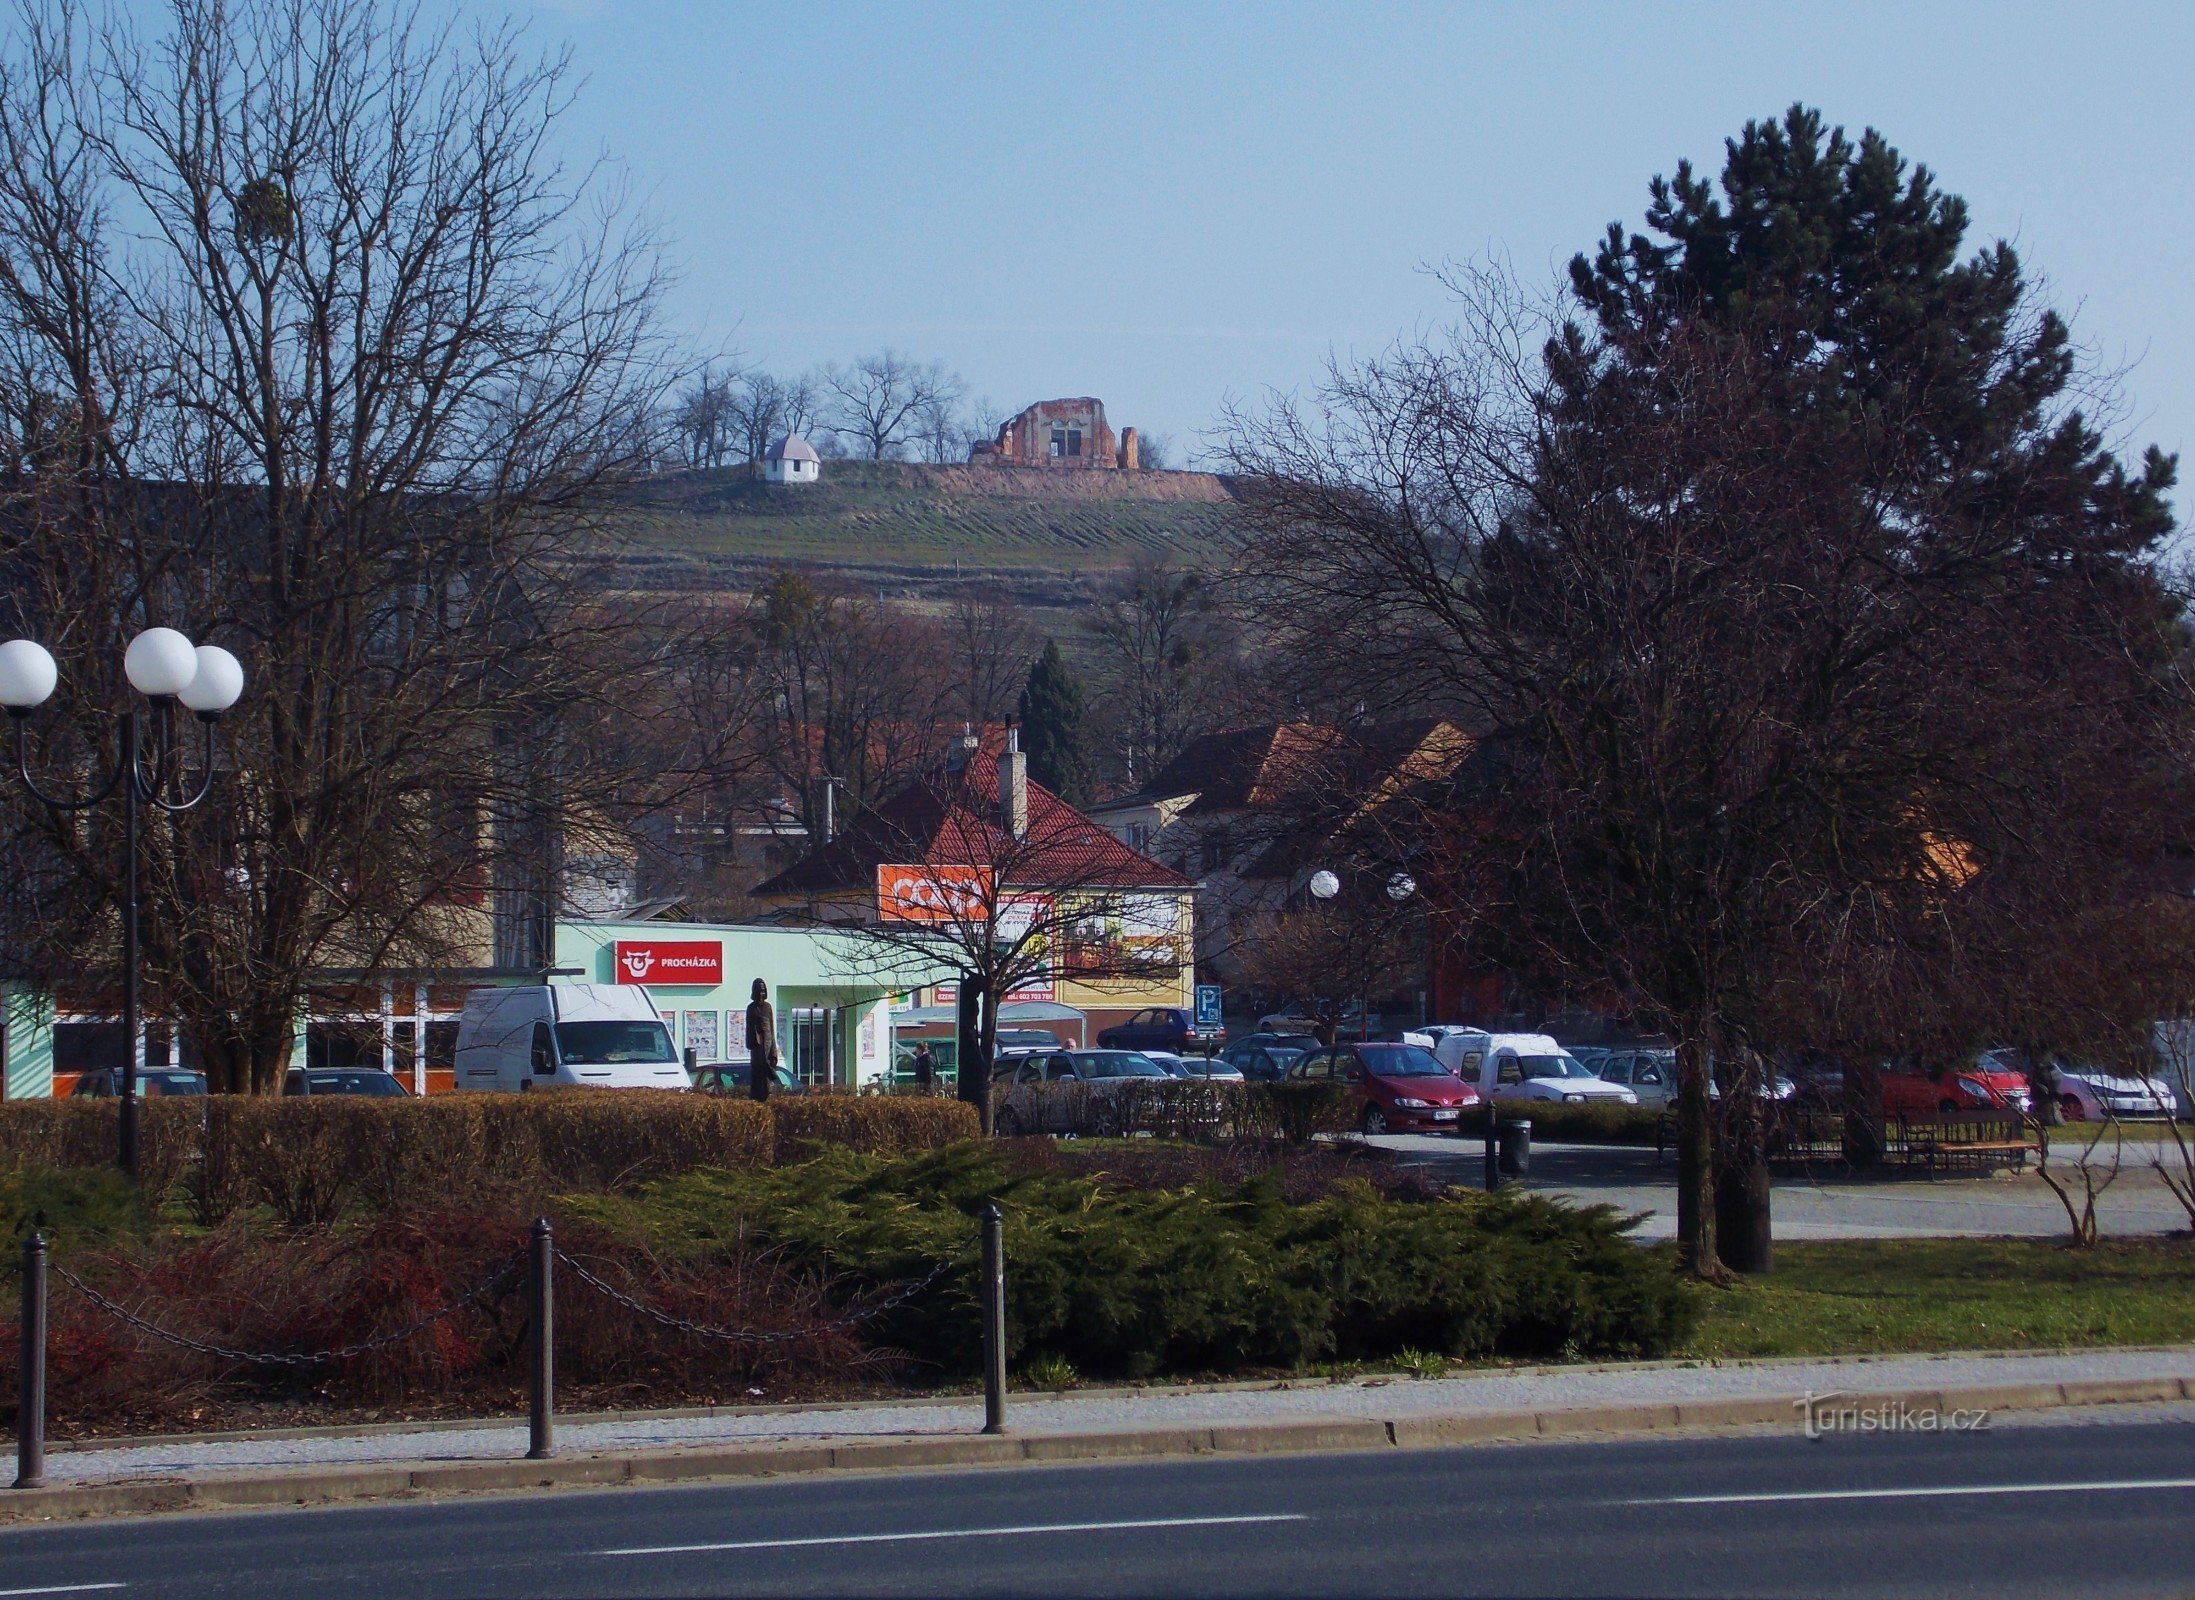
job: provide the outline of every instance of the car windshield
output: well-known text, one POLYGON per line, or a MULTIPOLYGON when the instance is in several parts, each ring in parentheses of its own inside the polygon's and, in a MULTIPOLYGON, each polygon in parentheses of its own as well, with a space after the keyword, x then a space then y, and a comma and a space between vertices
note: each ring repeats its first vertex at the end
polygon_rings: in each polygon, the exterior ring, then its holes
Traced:
POLYGON ((189 1072, 152 1072, 141 1075, 141 1085, 146 1093, 170 1096, 200 1096, 206 1093, 205 1082, 198 1074, 189 1072))
POLYGON ((663 1023, 636 1020, 567 1022, 556 1024, 555 1033, 559 1055, 566 1065, 677 1064, 678 1058, 663 1023))
POLYGON ((1585 1066, 1566 1053, 1552 1055, 1531 1055, 1517 1057, 1521 1076, 1526 1079, 1591 1079, 1594 1075, 1585 1066))
POLYGON ((310 1093, 316 1095, 356 1095, 386 1097, 402 1096, 405 1092, 395 1078, 386 1072, 371 1070, 353 1071, 315 1071, 307 1074, 310 1093))
POLYGON ((1371 1073, 1382 1078, 1453 1076, 1431 1052, 1420 1046, 1401 1044, 1356 1045, 1356 1052, 1371 1073))
POLYGON ((1011 1029, 999 1031, 996 1044, 1001 1048, 1022 1048, 1055 1049, 1060 1048, 1063 1042, 1056 1035, 1044 1030, 1011 1029))
POLYGON ((1079 1075, 1086 1079, 1117 1078, 1165 1078, 1171 1076, 1164 1068, 1140 1053, 1130 1052, 1090 1052, 1076 1056, 1079 1075))

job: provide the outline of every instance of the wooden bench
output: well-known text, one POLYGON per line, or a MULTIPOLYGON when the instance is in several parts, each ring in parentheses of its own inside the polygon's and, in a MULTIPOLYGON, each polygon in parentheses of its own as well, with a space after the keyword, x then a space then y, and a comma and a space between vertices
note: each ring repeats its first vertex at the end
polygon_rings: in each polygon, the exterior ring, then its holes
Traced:
POLYGON ((1897 1118, 1886 1130, 1886 1154, 1923 1165, 1932 1177, 1939 1168, 1969 1165, 1981 1170, 2007 1165, 2021 1169, 2037 1146, 2019 1113, 1981 1113, 1963 1114, 1949 1113, 1927 1118, 1897 1118))

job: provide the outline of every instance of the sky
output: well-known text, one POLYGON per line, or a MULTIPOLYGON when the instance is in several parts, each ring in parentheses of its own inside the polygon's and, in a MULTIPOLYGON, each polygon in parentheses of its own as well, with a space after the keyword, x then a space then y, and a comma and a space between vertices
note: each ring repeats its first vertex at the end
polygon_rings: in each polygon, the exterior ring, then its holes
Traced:
POLYGON ((1497 254, 1542 281, 1617 220, 1637 225, 1650 177, 1684 158, 1718 171, 1725 137, 1798 99, 1854 132, 1871 125, 1970 203, 1975 241, 2009 237, 2100 366, 2124 374, 2115 438, 2179 451, 2195 440, 2195 180, 2195 4, 2136 5, 1280 4, 764 4, 706 0, 516 0, 538 38, 569 43, 585 85, 565 132, 578 150, 606 149, 652 200, 683 276, 671 311, 695 337, 784 372, 890 347, 945 361, 1006 413, 1039 398, 1096 394, 1112 419, 1194 450, 1226 402, 1312 386, 1328 356, 1359 357, 1448 318, 1448 300, 1427 268, 1497 254))

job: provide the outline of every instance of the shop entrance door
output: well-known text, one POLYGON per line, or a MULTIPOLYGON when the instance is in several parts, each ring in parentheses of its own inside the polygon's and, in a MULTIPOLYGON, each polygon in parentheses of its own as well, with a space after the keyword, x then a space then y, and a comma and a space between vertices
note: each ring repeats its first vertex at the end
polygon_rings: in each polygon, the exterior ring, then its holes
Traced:
POLYGON ((804 1085, 830 1085, 834 1080, 832 1050, 831 1012, 827 1008, 801 1007, 790 1012, 789 1065, 794 1076, 804 1085))

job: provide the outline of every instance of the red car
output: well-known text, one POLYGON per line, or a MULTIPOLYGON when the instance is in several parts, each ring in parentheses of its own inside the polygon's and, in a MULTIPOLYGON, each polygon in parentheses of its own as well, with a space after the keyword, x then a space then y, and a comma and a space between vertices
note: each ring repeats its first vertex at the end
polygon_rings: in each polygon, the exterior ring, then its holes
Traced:
POLYGON ((2029 1084, 2024 1074, 1975 1065, 1929 1071, 1885 1071, 1881 1079, 1881 1105, 1885 1115, 1920 1116, 1971 1110, 2005 1111, 2029 1109, 2029 1084))
POLYGON ((1313 1051, 1290 1070, 1289 1081, 1343 1080, 1359 1104, 1358 1125, 1369 1135, 1411 1130, 1454 1132, 1462 1109, 1478 1104, 1478 1091, 1440 1063, 1433 1053, 1417 1045, 1363 1041, 1313 1051))

